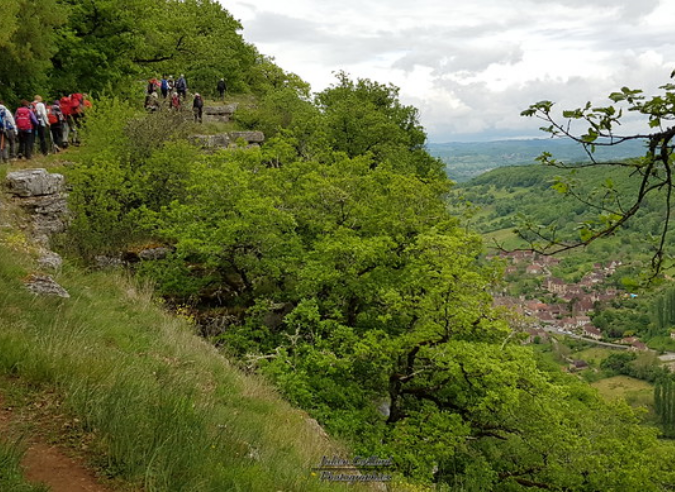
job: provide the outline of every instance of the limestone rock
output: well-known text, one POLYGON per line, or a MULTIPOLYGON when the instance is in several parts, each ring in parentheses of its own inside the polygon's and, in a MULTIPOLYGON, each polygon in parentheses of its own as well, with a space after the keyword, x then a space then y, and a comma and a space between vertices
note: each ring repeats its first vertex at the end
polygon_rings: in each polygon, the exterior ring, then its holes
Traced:
POLYGON ((205 106, 203 110, 203 114, 214 115, 229 115, 233 114, 236 110, 238 105, 236 104, 228 104, 230 105, 209 106, 205 106))
POLYGON ((202 118, 205 123, 215 122, 226 123, 230 121, 232 114, 237 110, 237 104, 229 104, 231 105, 211 106, 207 106, 203 108, 203 113, 202 118))
POLYGON ((228 133, 220 133, 222 134, 208 135, 194 135, 190 137, 191 141, 195 144, 205 149, 211 149, 213 150, 223 148, 228 148, 230 143, 230 139, 228 133))
POLYGON ((318 421, 307 416, 305 420, 311 430, 318 435, 323 439, 328 440, 329 436, 324 429, 319 423, 318 421))
POLYGON ((121 268, 125 265, 122 259, 118 257, 113 257, 101 255, 95 257, 94 260, 95 264, 98 269, 108 269, 121 268))
POLYGON ((170 253, 170 249, 165 247, 158 247, 156 248, 151 248, 142 250, 138 253, 138 257, 142 260, 155 260, 164 259, 170 253))
POLYGON ((64 232, 67 228, 69 219, 69 213, 67 203, 67 195, 60 193, 54 195, 38 196, 19 198, 17 204, 29 213, 32 219, 31 230, 31 235, 36 242, 46 247, 49 247, 49 239, 52 235, 64 232))
POLYGON ((229 136, 232 141, 235 141, 239 139, 243 139, 250 144, 258 143, 257 144, 263 143, 265 138, 263 133, 259 131, 241 131, 237 132, 230 132, 229 136))
POLYGON ((49 296, 56 296, 64 298, 70 298, 70 294, 50 276, 46 275, 31 274, 25 283, 28 290, 36 295, 49 296))
POLYGON ((43 168, 29 169, 7 173, 6 184, 10 193, 16 196, 25 197, 33 197, 57 194, 62 191, 65 179, 63 175, 54 173, 49 173, 43 168))
POLYGON ((43 268, 47 269, 58 270, 62 267, 63 261, 60 255, 54 252, 50 251, 44 251, 38 260, 38 265, 43 268))

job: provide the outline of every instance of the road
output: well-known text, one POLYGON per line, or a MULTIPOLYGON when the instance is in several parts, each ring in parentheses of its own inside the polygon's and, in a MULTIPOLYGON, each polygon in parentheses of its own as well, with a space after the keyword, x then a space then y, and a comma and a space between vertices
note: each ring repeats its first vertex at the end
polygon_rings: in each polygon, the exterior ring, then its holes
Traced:
MULTIPOLYGON (((604 342, 589 338, 587 338, 559 328, 549 327, 544 327, 544 330, 548 332, 576 339, 613 349, 622 350, 626 350, 630 348, 630 346, 610 343, 608 342, 604 342)), ((661 362, 675 362, 675 353, 671 352, 665 352, 658 357, 661 362)), ((650 349, 649 351, 654 352, 656 351, 650 349)))

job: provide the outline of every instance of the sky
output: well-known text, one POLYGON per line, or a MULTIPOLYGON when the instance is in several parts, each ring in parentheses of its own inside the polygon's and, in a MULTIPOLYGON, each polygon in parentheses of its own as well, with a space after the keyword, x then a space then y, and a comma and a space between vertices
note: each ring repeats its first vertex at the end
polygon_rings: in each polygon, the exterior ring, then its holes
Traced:
MULTIPOLYGON (((398 86, 402 103, 417 107, 431 143, 480 141, 517 138, 543 137, 538 119, 521 117, 520 112, 536 101, 551 100, 560 109, 574 109, 588 102, 607 106, 607 96, 622 87, 643 89, 648 96, 657 94, 661 85, 671 82, 670 75, 675 67, 675 0, 366 0, 218 0, 243 26, 242 36, 287 71, 296 73, 318 93, 335 82, 334 72, 344 71, 354 78, 365 78, 398 86)), ((644 130, 644 123, 632 114, 622 129, 627 132, 644 130)))

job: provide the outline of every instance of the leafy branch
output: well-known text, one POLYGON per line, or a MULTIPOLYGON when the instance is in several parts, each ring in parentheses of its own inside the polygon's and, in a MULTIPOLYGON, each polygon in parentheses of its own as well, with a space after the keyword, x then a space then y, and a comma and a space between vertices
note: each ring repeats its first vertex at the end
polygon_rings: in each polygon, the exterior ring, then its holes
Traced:
POLYGON ((583 204, 596 213, 595 217, 578 225, 579 238, 575 240, 560 240, 556 229, 549 226, 538 225, 525 221, 517 231, 518 235, 529 243, 529 249, 548 256, 588 245, 598 239, 612 235, 636 215, 650 195, 662 192, 666 195, 666 207, 665 216, 652 259, 653 276, 658 275, 663 270, 665 257, 666 239, 670 224, 673 181, 672 157, 675 126, 665 126, 675 118, 675 85, 668 84, 661 87, 664 94, 647 99, 640 90, 633 90, 626 87, 609 95, 613 105, 595 106, 589 102, 581 108, 562 111, 562 119, 555 115, 552 101, 539 101, 520 113, 524 116, 538 118, 546 123, 541 130, 555 138, 567 138, 581 144, 590 162, 579 164, 568 164, 557 160, 548 152, 543 153, 537 160, 545 165, 561 169, 572 170, 588 167, 627 168, 634 169, 630 176, 639 182, 637 193, 626 200, 614 187, 610 177, 603 185, 589 194, 582 191, 577 183, 558 178, 552 187, 561 193, 583 204), (647 151, 641 159, 622 162, 606 162, 598 158, 596 151, 598 147, 607 147, 619 145, 630 140, 645 140, 647 151), (658 129, 652 133, 619 134, 616 130, 626 112, 636 112, 647 116, 649 129, 658 129), (579 132, 574 130, 580 122, 585 129, 579 132), (626 108, 618 108, 621 103, 626 108))

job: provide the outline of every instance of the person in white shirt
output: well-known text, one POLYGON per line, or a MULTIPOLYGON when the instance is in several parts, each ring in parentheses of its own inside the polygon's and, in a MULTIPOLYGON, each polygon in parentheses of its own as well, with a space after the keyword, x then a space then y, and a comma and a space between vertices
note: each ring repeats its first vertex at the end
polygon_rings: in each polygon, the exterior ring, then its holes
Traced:
POLYGON ((41 96, 36 95, 33 104, 33 110, 37 119, 39 124, 36 133, 40 142, 40 149, 43 155, 48 155, 47 133, 48 133, 49 124, 47 112, 41 96))

